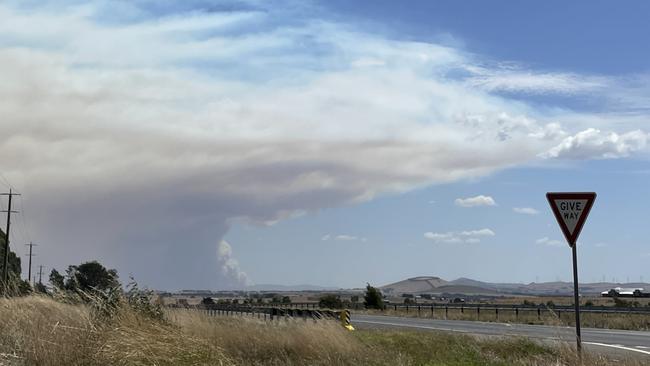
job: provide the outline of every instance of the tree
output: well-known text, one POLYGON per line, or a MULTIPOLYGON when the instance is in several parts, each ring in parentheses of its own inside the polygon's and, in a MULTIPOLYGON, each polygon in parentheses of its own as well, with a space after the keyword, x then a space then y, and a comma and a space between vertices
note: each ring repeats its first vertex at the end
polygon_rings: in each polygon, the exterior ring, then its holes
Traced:
POLYGON ((34 287, 34 291, 38 293, 47 294, 47 290, 46 286, 39 282, 40 283, 36 283, 34 287))
POLYGON ((0 229, 0 295, 15 296, 20 296, 27 295, 32 292, 32 288, 28 282, 21 279, 21 259, 15 253, 9 249, 7 260, 7 283, 3 283, 5 247, 6 241, 6 234, 0 229))
POLYGON ((84 292, 99 291, 105 291, 119 286, 117 271, 113 269, 109 270, 97 261, 89 261, 76 266, 69 266, 66 273, 65 289, 84 292))
POLYGON ((207 306, 214 305, 216 304, 212 298, 213 297, 204 297, 201 302, 202 305, 207 306))
POLYGON ((289 296, 286 296, 282 297, 282 303, 285 304, 290 304, 291 302, 291 298, 289 296))
POLYGON ((319 303, 319 307, 324 308, 335 309, 342 308, 343 306, 342 302, 339 296, 337 296, 333 294, 329 294, 321 297, 319 303))
MULTIPOLYGON (((8 255, 8 274, 10 279, 19 279, 22 272, 21 267, 21 260, 10 248, 8 255)), ((0 280, 2 280, 1 276, 4 271, 5 240, 6 237, 4 232, 0 229, 0 280)))
POLYGON ((49 276, 49 280, 50 284, 56 289, 61 290, 65 289, 64 276, 59 273, 56 269, 52 269, 52 270, 49 276))
POLYGON ((381 292, 376 288, 367 283, 366 291, 364 297, 364 304, 366 308, 375 309, 384 309, 383 298, 381 292))

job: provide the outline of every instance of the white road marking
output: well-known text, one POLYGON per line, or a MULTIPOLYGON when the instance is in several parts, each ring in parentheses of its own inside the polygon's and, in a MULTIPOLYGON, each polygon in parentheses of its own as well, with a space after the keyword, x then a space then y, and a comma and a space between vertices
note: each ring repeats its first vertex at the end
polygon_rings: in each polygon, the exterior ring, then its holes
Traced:
POLYGON ((410 324, 406 324, 386 322, 357 320, 354 320, 355 323, 364 323, 373 324, 386 325, 400 327, 405 327, 425 329, 448 331, 463 333, 471 333, 463 330, 454 329, 450 328, 436 327, 420 325, 410 324))
POLYGON ((650 349, 650 347, 642 346, 635 346, 636 348, 645 349, 650 349))
POLYGON ((608 347, 620 349, 630 351, 637 352, 645 354, 650 355, 650 352, 634 348, 617 345, 607 344, 592 342, 583 342, 581 343, 587 344, 605 347, 608 347))

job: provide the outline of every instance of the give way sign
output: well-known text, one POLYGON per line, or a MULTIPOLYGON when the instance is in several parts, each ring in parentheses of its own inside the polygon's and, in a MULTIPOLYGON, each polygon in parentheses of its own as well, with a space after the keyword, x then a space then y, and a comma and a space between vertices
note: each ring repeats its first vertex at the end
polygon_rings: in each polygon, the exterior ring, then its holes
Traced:
POLYGON ((574 246, 576 242, 596 197, 596 193, 592 192, 575 193, 563 192, 551 192, 546 195, 552 210, 561 229, 569 245, 574 246))

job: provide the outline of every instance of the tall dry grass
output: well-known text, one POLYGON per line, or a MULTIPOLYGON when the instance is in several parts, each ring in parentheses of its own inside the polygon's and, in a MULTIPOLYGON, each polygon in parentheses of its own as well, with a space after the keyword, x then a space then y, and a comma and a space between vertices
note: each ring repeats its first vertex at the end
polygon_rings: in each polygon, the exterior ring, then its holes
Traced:
POLYGON ((62 303, 47 297, 31 296, 32 297, 0 299, 0 365, 152 365, 232 365, 233 363, 217 345, 209 343, 202 339, 189 336, 178 327, 168 323, 154 321, 135 312, 126 307, 121 309, 111 318, 100 317, 87 306, 62 303))
POLYGON ((17 298, 0 299, 0 364, 53 365, 79 365, 88 364, 95 347, 99 334, 99 330, 93 322, 87 308, 60 303, 44 297, 17 298))
POLYGON ((363 362, 366 358, 366 347, 348 331, 342 328, 338 322, 330 321, 321 321, 317 323, 311 320, 282 320, 269 322, 248 316, 228 317, 216 317, 190 310, 177 310, 168 312, 168 318, 171 322, 180 326, 184 333, 194 337, 200 337, 223 347, 236 362, 243 365, 278 365, 295 364, 318 365, 350 365, 352 361, 363 362))
MULTIPOLYGON (((179 310, 167 311, 163 320, 147 315, 123 302, 109 317, 85 305, 65 304, 47 297, 32 296, 24 298, 0 299, 0 365, 86 365, 90 366, 121 365, 374 365, 382 366, 407 365, 577 365, 573 351, 564 346, 548 347, 520 338, 488 339, 429 332, 373 330, 369 331, 347 332, 337 322, 325 321, 317 322, 300 320, 267 322, 249 317, 213 317, 199 312, 179 310)), ((610 366, 614 364, 604 358, 586 355, 584 365, 610 366)), ((615 365, 642 365, 632 361, 615 365)))

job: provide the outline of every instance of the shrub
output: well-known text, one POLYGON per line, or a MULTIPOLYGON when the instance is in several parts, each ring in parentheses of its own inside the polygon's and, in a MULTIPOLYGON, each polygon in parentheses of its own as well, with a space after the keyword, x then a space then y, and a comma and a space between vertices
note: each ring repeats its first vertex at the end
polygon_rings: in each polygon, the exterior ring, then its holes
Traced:
POLYGON ((343 307, 343 304, 339 296, 333 295, 334 294, 329 294, 321 297, 319 303, 319 307, 323 308, 338 309, 343 307))
POLYGON ((615 297, 614 299, 615 307, 631 307, 632 304, 628 301, 615 297))
POLYGON ((164 316, 163 310, 160 304, 157 304, 152 301, 153 295, 153 291, 146 289, 140 289, 136 281, 131 276, 131 280, 127 287, 127 291, 125 294, 128 305, 138 314, 156 320, 162 320, 164 316))
POLYGON ((206 297, 202 299, 201 304, 205 306, 208 306, 216 304, 214 300, 210 297, 206 297))
POLYGON ((375 309, 383 309, 384 307, 382 295, 380 291, 376 288, 367 283, 366 290, 364 297, 364 304, 366 308, 375 309))

